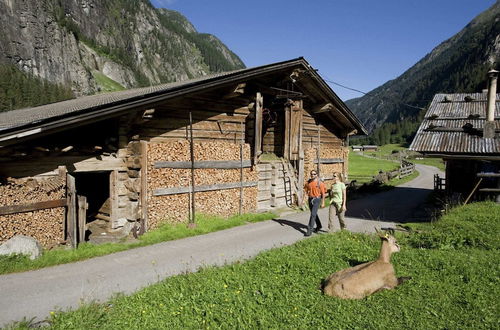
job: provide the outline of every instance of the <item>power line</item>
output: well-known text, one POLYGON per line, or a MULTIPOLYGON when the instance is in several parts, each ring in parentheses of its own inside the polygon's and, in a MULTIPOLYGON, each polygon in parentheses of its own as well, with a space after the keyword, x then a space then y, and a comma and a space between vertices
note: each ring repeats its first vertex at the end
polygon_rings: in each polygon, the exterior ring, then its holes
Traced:
POLYGON ((325 81, 326 81, 333 84, 337 85, 346 89, 347 89, 358 92, 365 95, 368 93, 359 90, 357 89, 352 88, 341 84, 330 80, 325 79, 325 81))
MULTIPOLYGON (((347 89, 366 95, 367 93, 354 88, 349 87, 339 83, 332 81, 328 79, 323 79, 327 82, 341 87, 347 89)), ((425 108, 419 107, 410 105, 410 104, 405 103, 401 102, 397 102, 400 103, 402 105, 413 108, 421 110, 428 110, 425 108)))

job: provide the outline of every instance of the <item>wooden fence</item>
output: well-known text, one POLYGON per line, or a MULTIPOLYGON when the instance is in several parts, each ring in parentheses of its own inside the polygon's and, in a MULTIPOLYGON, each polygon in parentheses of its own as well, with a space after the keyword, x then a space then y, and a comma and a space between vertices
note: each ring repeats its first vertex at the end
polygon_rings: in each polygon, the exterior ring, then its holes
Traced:
POLYGON ((444 191, 446 186, 446 180, 445 178, 441 178, 438 174, 434 174, 434 190, 437 191, 444 191))
POLYGON ((410 175, 414 172, 415 168, 415 164, 412 163, 405 160, 402 160, 401 162, 399 171, 399 175, 398 175, 400 179, 410 175))

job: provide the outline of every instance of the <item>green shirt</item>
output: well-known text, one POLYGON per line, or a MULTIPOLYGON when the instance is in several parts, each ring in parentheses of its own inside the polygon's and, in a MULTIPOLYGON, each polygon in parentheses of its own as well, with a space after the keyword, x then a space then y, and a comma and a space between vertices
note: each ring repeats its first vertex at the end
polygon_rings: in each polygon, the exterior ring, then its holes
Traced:
POLYGON ((330 192, 331 200, 332 202, 341 205, 343 202, 343 190, 347 189, 346 188, 345 184, 342 182, 338 182, 334 184, 333 184, 331 188, 331 194, 330 192))

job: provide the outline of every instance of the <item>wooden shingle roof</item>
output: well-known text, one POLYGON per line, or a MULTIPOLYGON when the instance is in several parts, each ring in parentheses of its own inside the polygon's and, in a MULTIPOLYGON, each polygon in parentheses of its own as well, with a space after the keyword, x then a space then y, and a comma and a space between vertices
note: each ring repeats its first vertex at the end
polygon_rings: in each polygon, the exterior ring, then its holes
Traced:
POLYGON ((491 155, 500 155, 500 139, 497 134, 500 129, 500 94, 496 94, 494 120, 497 133, 494 138, 483 138, 483 128, 486 120, 487 98, 487 93, 457 93, 455 94, 436 94, 424 118, 410 147, 411 150, 427 154, 440 154, 444 155, 453 154, 484 156, 491 155))

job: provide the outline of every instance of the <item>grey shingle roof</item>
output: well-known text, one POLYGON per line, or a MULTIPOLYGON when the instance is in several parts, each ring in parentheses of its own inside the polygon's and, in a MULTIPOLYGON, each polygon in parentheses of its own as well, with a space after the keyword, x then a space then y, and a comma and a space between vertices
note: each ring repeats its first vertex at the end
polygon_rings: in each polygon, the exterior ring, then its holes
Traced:
POLYGON ((309 72, 314 84, 339 106, 337 110, 346 117, 354 129, 366 134, 366 129, 347 106, 341 101, 335 93, 308 63, 303 57, 286 61, 250 68, 206 76, 186 81, 96 95, 87 96, 71 100, 29 108, 0 113, 0 141, 13 141, 18 138, 29 135, 33 137, 42 131, 46 132, 51 129, 65 127, 68 122, 74 123, 97 118, 101 118, 119 115, 124 111, 164 100, 170 97, 176 96, 206 88, 216 87, 221 84, 237 81, 293 68, 304 68, 309 72))
MULTIPOLYGON (((500 154, 500 138, 482 138, 482 131, 486 119, 487 97, 487 93, 459 93, 455 94, 436 94, 424 118, 410 147, 410 150, 426 153, 453 154, 472 154, 483 155, 500 154), (473 99, 466 102, 466 98, 473 99), (466 124, 469 128, 463 129, 466 124)), ((497 94, 495 105, 495 125, 497 130, 500 129, 500 94, 497 94)))
POLYGON ((50 104, 40 106, 9 111, 0 113, 0 131, 39 122, 44 120, 63 116, 78 113, 90 112, 97 108, 125 101, 129 101, 138 98, 146 98, 151 95, 169 91, 178 88, 206 80, 231 74, 242 70, 210 75, 187 81, 177 82, 142 88, 137 88, 121 91, 92 95, 50 104))

